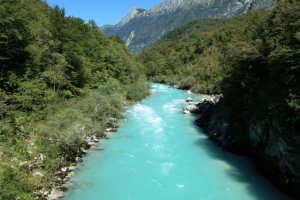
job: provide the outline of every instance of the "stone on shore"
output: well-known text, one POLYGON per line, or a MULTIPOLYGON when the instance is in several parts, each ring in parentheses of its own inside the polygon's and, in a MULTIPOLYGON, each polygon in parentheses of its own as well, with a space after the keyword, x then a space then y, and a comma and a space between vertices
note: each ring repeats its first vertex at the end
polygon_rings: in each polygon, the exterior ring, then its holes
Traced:
POLYGON ((60 189, 62 191, 67 191, 69 189, 65 186, 61 186, 60 189))
POLYGON ((191 113, 196 113, 200 110, 199 109, 196 105, 192 104, 194 105, 189 105, 183 108, 184 111, 189 111, 191 113))
POLYGON ((53 199, 62 198, 64 196, 62 191, 60 191, 53 189, 50 194, 49 196, 48 194, 48 199, 53 199))
POLYGON ((107 132, 116 132, 118 130, 115 128, 108 128, 104 131, 107 132))

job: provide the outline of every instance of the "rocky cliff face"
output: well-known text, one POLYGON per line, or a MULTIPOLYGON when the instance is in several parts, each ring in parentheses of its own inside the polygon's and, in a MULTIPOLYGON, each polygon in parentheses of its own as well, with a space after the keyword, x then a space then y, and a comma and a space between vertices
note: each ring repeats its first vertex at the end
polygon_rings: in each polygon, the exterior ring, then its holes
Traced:
POLYGON ((300 199, 300 138, 299 134, 292 133, 280 127, 276 121, 268 119, 260 120, 252 119, 246 124, 237 118, 229 116, 227 112, 216 105, 207 110, 200 119, 196 120, 196 124, 204 128, 204 132, 208 134, 210 139, 214 141, 225 150, 238 154, 248 155, 254 158, 257 164, 257 169, 282 190, 300 199))
POLYGON ((147 10, 135 7, 131 9, 125 17, 116 25, 105 25, 99 28, 108 36, 115 35, 119 35, 126 43, 126 44, 131 51, 136 54, 158 40, 165 34, 175 28, 187 22, 200 18, 225 18, 240 15, 250 10, 255 10, 265 8, 270 9, 274 7, 274 0, 165 0, 147 10))

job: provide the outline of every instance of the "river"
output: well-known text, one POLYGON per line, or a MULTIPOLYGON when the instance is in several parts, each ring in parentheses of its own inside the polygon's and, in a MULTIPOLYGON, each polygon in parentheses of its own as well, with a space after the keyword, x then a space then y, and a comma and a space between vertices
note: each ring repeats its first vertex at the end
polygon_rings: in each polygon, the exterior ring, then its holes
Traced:
POLYGON ((153 88, 156 92, 141 102, 127 109, 124 119, 120 119, 118 132, 109 134, 110 140, 100 140, 99 147, 104 147, 104 151, 94 150, 83 158, 83 162, 77 166, 81 169, 71 180, 71 188, 68 195, 63 198, 67 200, 155 200, 204 200, 208 199, 223 200, 279 200, 292 199, 280 191, 256 171, 253 161, 248 157, 234 155, 221 149, 204 134, 202 129, 195 126, 194 122, 200 115, 184 115, 182 109, 186 98, 190 97, 197 101, 202 98, 194 94, 188 94, 184 91, 169 88, 165 85, 153 84, 153 88))

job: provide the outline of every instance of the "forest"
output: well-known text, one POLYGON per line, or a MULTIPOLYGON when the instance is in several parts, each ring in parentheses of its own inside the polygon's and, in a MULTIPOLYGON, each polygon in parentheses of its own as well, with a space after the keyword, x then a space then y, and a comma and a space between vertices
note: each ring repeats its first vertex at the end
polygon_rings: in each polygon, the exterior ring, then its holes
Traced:
POLYGON ((54 172, 64 166, 68 166, 72 160, 72 154, 76 153, 80 147, 84 147, 83 137, 92 134, 101 135, 105 128, 109 118, 119 118, 124 110, 124 105, 142 99, 149 94, 150 85, 146 83, 142 65, 135 61, 133 55, 118 36, 108 37, 101 32, 93 20, 86 22, 79 18, 67 17, 65 9, 57 7, 51 8, 45 1, 33 0, 0 0, 0 7, 0 138, 0 199, 33 199, 32 192, 38 188, 51 188, 55 187, 52 179, 54 172), (44 175, 43 179, 39 176, 31 176, 37 171, 44 175), (28 167, 30 160, 36 160, 34 165, 28 167), (40 160, 37 155, 42 155, 40 160))
POLYGON ((197 27, 190 27, 186 25, 186 29, 173 30, 175 34, 179 31, 183 38, 177 39, 171 32, 162 38, 163 42, 159 42, 137 55, 136 60, 145 65, 145 72, 151 82, 166 83, 173 85, 177 85, 182 89, 189 89, 194 92, 208 94, 222 93, 224 97, 220 103, 225 108, 236 116, 247 121, 252 117, 259 119, 266 118, 279 120, 282 126, 292 130, 297 135, 300 124, 299 112, 300 94, 299 79, 300 67, 300 2, 295 0, 279 0, 274 10, 268 11, 263 10, 250 12, 242 16, 242 20, 239 24, 230 23, 211 31, 203 33, 199 28, 199 24, 192 22, 197 27))

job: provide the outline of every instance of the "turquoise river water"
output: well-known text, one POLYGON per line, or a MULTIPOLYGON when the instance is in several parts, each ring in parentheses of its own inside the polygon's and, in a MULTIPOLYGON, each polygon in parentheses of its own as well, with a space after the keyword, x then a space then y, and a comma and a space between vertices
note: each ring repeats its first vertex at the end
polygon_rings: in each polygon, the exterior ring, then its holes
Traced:
POLYGON ((246 157, 234 155, 223 151, 204 134, 202 129, 195 126, 194 122, 200 115, 184 115, 182 109, 186 98, 190 97, 197 101, 202 98, 194 94, 188 94, 184 91, 169 88, 165 85, 153 84, 153 88, 156 92, 141 102, 127 109, 124 119, 120 119, 118 132, 109 134, 110 140, 101 140, 99 146, 104 148, 103 152, 91 149, 89 154, 83 158, 83 163, 78 165, 80 170, 71 180, 71 188, 68 195, 63 198, 67 200, 167 200, 204 200, 208 199, 221 200, 282 200, 291 199, 280 191, 256 171, 253 161, 246 157))

